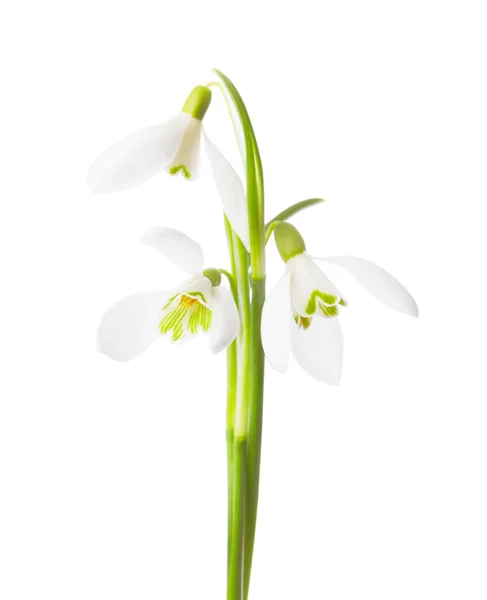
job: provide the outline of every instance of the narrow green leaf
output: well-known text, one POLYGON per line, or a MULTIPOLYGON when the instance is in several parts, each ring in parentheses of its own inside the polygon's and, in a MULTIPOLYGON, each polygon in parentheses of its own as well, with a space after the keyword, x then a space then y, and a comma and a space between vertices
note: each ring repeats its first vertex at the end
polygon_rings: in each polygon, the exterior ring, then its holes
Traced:
POLYGON ((240 120, 245 140, 247 196, 250 237, 250 255, 253 278, 265 278, 264 228, 264 196, 262 167, 259 150, 250 118, 245 105, 238 91, 232 82, 221 71, 214 69, 222 84, 225 88, 233 103, 240 120))

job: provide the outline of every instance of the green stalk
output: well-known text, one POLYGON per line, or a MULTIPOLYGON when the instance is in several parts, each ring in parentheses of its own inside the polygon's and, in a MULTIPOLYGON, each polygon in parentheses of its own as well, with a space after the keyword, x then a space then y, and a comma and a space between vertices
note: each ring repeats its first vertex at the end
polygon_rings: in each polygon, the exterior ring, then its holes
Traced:
POLYGON ((277 222, 285 220, 304 209, 323 201, 318 198, 312 198, 296 203, 280 213, 266 225, 264 219, 264 195, 263 172, 259 150, 251 122, 243 100, 232 82, 222 73, 215 69, 220 81, 209 83, 222 91, 229 111, 246 172, 248 213, 250 237, 250 281, 248 276, 249 256, 226 219, 226 227, 232 266, 232 275, 229 279, 238 304, 241 323, 241 329, 235 351, 229 350, 229 381, 237 382, 231 417, 227 417, 227 438, 229 481, 229 500, 228 591, 227 600, 247 600, 249 590, 257 517, 262 435, 264 379, 264 356, 261 339, 261 319, 265 296, 265 245, 270 237, 277 222), (241 146, 232 104, 241 123, 246 147, 241 146), (236 359, 237 364, 231 376, 231 366, 236 359), (252 292, 252 300, 250 304, 250 288, 252 292))
POLYGON ((299 212, 309 207, 311 207, 324 202, 324 199, 320 198, 311 198, 296 203, 282 211, 266 224, 266 231, 271 227, 273 223, 287 220, 299 212))
POLYGON ((247 453, 247 469, 246 510, 245 549, 244 558, 244 599, 248 597, 256 529, 259 491, 262 434, 263 412, 264 378, 264 355, 262 349, 260 333, 262 309, 265 298, 265 280, 252 279, 251 283, 252 293, 252 303, 251 314, 252 321, 251 380, 247 453))
POLYGON ((232 527, 233 534, 231 539, 230 556, 228 569, 227 588, 227 600, 242 600, 243 596, 244 583, 243 570, 243 553, 245 529, 245 505, 246 471, 245 465, 246 457, 246 440, 236 438, 234 445, 233 478, 234 483, 232 504, 234 508, 233 512, 232 527))
MULTIPOLYGON (((252 299, 250 320, 251 324, 250 335, 250 369, 243 373, 243 377, 249 377, 250 381, 246 410, 242 410, 241 420, 242 428, 234 431, 244 434, 244 423, 247 439, 246 472, 244 559, 244 599, 248 596, 256 527, 259 488, 263 407, 264 357, 262 348, 260 330, 262 309, 265 298, 265 236, 263 176, 261 160, 255 136, 246 107, 239 93, 231 81, 220 72, 216 71, 222 81, 234 104, 242 124, 245 138, 247 193, 251 251, 250 256, 252 299)), ((237 535, 234 529, 233 538, 237 535)))
POLYGON ((229 528, 230 537, 229 550, 227 588, 227 600, 244 600, 244 562, 246 497, 247 475, 246 461, 247 449, 249 393, 250 380, 248 376, 251 366, 251 318, 250 295, 248 272, 248 253, 240 240, 234 234, 236 281, 241 328, 237 340, 237 364, 236 371, 237 379, 233 437, 231 486, 232 490, 231 507, 232 518, 229 528))
MULTIPOLYGON (((227 348, 227 401, 226 424, 227 464, 227 480, 228 492, 227 509, 228 513, 227 534, 227 569, 230 569, 230 559, 232 539, 233 521, 233 496, 234 492, 233 483, 233 475, 234 465, 233 454, 235 417, 237 390, 237 342, 235 341, 227 348)), ((238 306, 238 299, 235 284, 236 263, 234 234, 229 222, 225 215, 225 228, 232 272, 230 280, 235 302, 238 306)))
POLYGON ((250 380, 249 376, 251 365, 251 316, 250 291, 248 273, 248 254, 240 239, 234 236, 236 252, 236 276, 238 304, 240 319, 240 331, 237 340, 237 387, 234 429, 235 441, 247 438, 248 426, 248 401, 250 386, 250 380))
POLYGON ((227 474, 228 482, 227 511, 227 568, 229 568, 230 557, 232 537, 233 511, 233 455, 234 433, 232 429, 227 429, 226 435, 227 451, 227 474))
POLYGON ((237 351, 237 345, 234 341, 227 350, 227 413, 226 417, 227 421, 226 430, 227 457, 228 473, 228 533, 227 554, 229 560, 232 535, 233 505, 233 456, 234 434, 234 427, 237 375, 236 371, 237 351))

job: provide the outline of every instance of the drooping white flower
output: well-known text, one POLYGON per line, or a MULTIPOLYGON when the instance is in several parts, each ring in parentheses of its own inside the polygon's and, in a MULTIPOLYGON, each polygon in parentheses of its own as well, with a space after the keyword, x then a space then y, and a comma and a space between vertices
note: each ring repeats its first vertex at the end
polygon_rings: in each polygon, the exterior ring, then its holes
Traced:
POLYGON ((337 385, 340 380, 343 352, 343 337, 338 318, 340 307, 346 307, 347 303, 339 290, 314 261, 319 260, 335 264, 349 271, 361 285, 365 288, 378 300, 392 309, 415 317, 419 316, 416 302, 404 286, 382 268, 367 260, 350 256, 341 256, 321 258, 306 254, 304 242, 295 228, 288 223, 280 223, 275 229, 276 242, 281 255, 287 264, 285 273, 267 297, 262 314, 262 342, 265 353, 272 366, 280 372, 286 372, 290 354, 309 375, 325 383, 337 385))
POLYGON ((185 180, 191 181, 197 178, 201 167, 201 149, 205 152, 211 167, 224 210, 233 228, 248 250, 250 246, 246 196, 241 180, 233 167, 205 134, 202 121, 211 101, 211 91, 207 87, 197 86, 190 94, 181 112, 165 123, 145 128, 126 137, 113 144, 91 165, 86 180, 94 193, 111 193, 131 188, 142 183, 151 177, 165 170, 172 175, 180 173, 185 180))
POLYGON ((97 335, 97 345, 99 350, 115 360, 126 361, 133 359, 144 351, 159 337, 165 337, 172 342, 184 342, 202 333, 208 333, 210 350, 217 354, 231 343, 239 331, 239 316, 232 294, 228 289, 220 286, 221 274, 215 269, 203 269, 203 255, 201 247, 194 241, 179 231, 168 228, 155 228, 143 233, 142 242, 158 250, 178 267, 191 276, 172 290, 144 293, 127 297, 114 304, 105 314, 100 323, 97 335))

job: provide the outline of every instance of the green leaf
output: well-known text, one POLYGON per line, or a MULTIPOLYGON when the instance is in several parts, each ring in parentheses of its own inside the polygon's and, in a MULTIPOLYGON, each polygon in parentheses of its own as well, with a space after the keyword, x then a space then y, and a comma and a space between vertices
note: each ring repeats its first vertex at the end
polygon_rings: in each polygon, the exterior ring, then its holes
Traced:
POLYGON ((238 91, 232 82, 219 70, 213 69, 230 98, 235 108, 241 124, 245 140, 247 196, 250 237, 250 249, 251 271, 254 278, 261 279, 265 277, 264 226, 264 195, 262 167, 259 150, 250 118, 246 107, 238 91))

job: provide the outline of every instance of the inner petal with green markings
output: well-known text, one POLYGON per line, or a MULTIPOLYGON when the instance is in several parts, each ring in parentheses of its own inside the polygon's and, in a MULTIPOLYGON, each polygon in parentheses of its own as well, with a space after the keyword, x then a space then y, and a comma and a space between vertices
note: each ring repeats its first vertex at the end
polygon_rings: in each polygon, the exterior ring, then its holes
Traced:
POLYGON ((299 328, 306 329, 312 326, 313 317, 331 318, 339 315, 339 305, 346 306, 346 302, 342 297, 338 289, 309 256, 303 253, 288 260, 287 267, 291 275, 291 300, 294 319, 299 328))
POLYGON ((171 175, 175 175, 181 172, 184 178, 188 180, 193 179, 198 175, 197 171, 200 159, 201 134, 202 128, 202 122, 192 117, 186 129, 177 153, 175 157, 167 169, 171 175))
POLYGON ((163 309, 163 316, 159 324, 159 329, 161 334, 170 336, 173 342, 177 342, 182 340, 187 336, 191 336, 196 335, 200 332, 208 332, 212 322, 212 310, 208 307, 205 296, 200 292, 195 291, 177 294, 169 299, 163 309))

